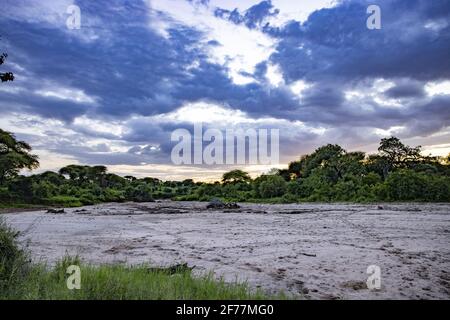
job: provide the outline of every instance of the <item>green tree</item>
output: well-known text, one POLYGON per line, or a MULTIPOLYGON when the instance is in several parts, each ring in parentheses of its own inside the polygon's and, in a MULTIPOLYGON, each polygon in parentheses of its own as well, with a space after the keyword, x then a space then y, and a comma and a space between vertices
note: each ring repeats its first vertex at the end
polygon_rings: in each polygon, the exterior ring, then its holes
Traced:
POLYGON ((57 173, 51 171, 47 171, 37 176, 40 179, 44 181, 46 181, 54 185, 58 186, 65 182, 65 177, 57 173))
POLYGON ((408 164, 409 164, 423 160, 423 156, 420 154, 421 150, 420 146, 415 147, 411 147, 404 144, 398 138, 394 137, 384 138, 381 140, 379 148, 378 147, 379 154, 371 159, 373 161, 381 168, 383 177, 387 179, 388 173, 394 169, 401 168, 406 168, 408 164))
POLYGON ((138 202, 149 202, 153 201, 152 192, 152 187, 149 185, 145 183, 138 183, 138 184, 128 189, 127 190, 127 197, 132 200, 138 202))
POLYGON ((259 193, 262 198, 270 198, 277 197, 281 196, 285 194, 287 189, 287 184, 285 180, 280 176, 276 175, 267 175, 263 181, 259 184, 259 193))
POLYGON ((112 173, 108 173, 101 177, 102 187, 111 188, 116 188, 120 189, 124 187, 126 184, 128 180, 118 175, 112 173))
POLYGON ((63 175, 64 176, 68 176, 71 181, 75 182, 79 185, 87 179, 87 169, 85 166, 75 165, 69 165, 65 167, 64 167, 59 170, 59 174, 63 175))
POLYGON ((299 161, 294 161, 290 163, 289 163, 287 171, 290 172, 288 173, 298 179, 299 178, 301 177, 301 173, 302 169, 303 168, 308 156, 306 155, 305 155, 301 157, 299 161))
POLYGON ((18 141, 13 134, 0 129, 0 185, 4 184, 5 180, 15 177, 21 169, 36 169, 39 165, 38 156, 30 153, 32 149, 30 145, 22 141, 18 141))
POLYGON ((88 167, 86 167, 86 171, 87 179, 92 183, 96 183, 102 187, 106 187, 106 182, 105 177, 107 173, 107 169, 105 166, 99 165, 98 166, 88 167))
POLYGON ((224 183, 246 183, 250 181, 251 181, 251 179, 248 173, 241 170, 233 170, 223 174, 222 181, 224 183))
POLYGON ((450 178, 437 175, 432 175, 421 173, 408 169, 401 169, 392 173, 391 173, 385 182, 388 198, 392 201, 450 201, 450 178))
MULTIPOLYGON (((336 160, 342 156, 346 153, 344 149, 338 145, 328 144, 317 149, 311 154, 302 156, 299 161, 291 162, 287 170, 297 178, 306 178, 311 175, 314 170, 319 169, 329 168, 334 166, 334 169, 338 169, 336 160)), ((335 175, 340 175, 340 172, 335 172, 335 175)))
POLYGON ((183 180, 181 184, 184 186, 191 187, 193 187, 195 184, 193 180, 194 179, 186 179, 184 180, 183 180))
POLYGON ((292 180, 292 176, 288 169, 279 169, 277 174, 283 178, 286 182, 290 182, 288 181, 292 180))

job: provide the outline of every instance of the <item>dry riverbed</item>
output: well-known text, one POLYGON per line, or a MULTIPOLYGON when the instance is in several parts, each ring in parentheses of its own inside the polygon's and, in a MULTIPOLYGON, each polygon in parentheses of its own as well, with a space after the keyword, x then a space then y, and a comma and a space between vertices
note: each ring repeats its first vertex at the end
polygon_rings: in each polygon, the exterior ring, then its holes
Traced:
POLYGON ((117 262, 130 264, 147 263, 157 266, 166 266, 183 262, 195 267, 194 271, 200 273, 211 271, 229 281, 247 281, 252 288, 260 287, 270 293, 281 291, 304 298, 321 299, 450 299, 450 204, 384 204, 378 205, 316 204, 282 205, 241 204, 241 208, 234 210, 207 210, 204 202, 165 202, 141 203, 105 204, 65 210, 63 214, 54 214, 43 211, 19 212, 2 214, 13 227, 23 232, 21 241, 28 246, 35 260, 44 260, 52 263, 67 253, 73 255, 78 254, 84 261, 97 264, 117 262), (366 282, 368 275, 366 271, 369 264, 381 267, 381 289, 376 291, 367 289, 366 282))

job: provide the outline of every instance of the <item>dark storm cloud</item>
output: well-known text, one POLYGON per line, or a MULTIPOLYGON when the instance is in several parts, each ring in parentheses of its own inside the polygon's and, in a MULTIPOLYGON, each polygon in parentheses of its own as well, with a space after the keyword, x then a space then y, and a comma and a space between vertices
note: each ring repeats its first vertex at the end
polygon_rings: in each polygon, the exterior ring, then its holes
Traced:
MULTIPOLYGON (((101 2, 81 1, 79 4, 86 19, 87 26, 82 25, 80 30, 67 31, 64 27, 59 28, 43 27, 38 23, 20 21, 15 19, 1 20, 2 29, 8 30, 8 39, 13 60, 25 68, 32 77, 27 81, 18 80, 15 84, 23 86, 27 93, 25 96, 11 94, 5 97, 5 101, 16 100, 26 107, 27 111, 46 117, 52 117, 69 121, 75 117, 87 113, 120 118, 125 118, 133 114, 147 116, 168 112, 177 108, 185 102, 204 100, 215 102, 224 102, 233 108, 251 112, 256 115, 263 114, 283 115, 283 110, 291 110, 299 104, 290 92, 282 89, 267 90, 264 85, 254 84, 243 86, 235 85, 227 74, 227 69, 223 66, 208 62, 204 47, 200 43, 203 35, 200 31, 180 25, 168 31, 169 35, 167 39, 149 29, 144 3, 137 2, 133 4, 121 1, 109 2, 106 7, 101 2), (33 93, 40 85, 39 78, 50 79, 59 86, 81 89, 87 96, 100 97, 97 106, 87 103, 37 97, 33 93), (198 62, 198 67, 190 68, 193 62, 198 62), (84 28, 93 32, 85 34, 84 28)), ((257 6, 250 11, 255 20, 259 10, 257 6)), ((208 45, 219 45, 211 41, 208 45)))
POLYGON ((385 92, 386 96, 393 98, 415 97, 422 97, 425 95, 425 91, 423 87, 423 85, 413 84, 410 85, 406 84, 402 84, 389 89, 385 92))
POLYGON ((382 30, 370 30, 366 28, 368 1, 346 1, 336 7, 318 10, 311 14, 304 24, 293 21, 281 29, 272 28, 267 32, 281 39, 276 52, 272 57, 272 61, 280 64, 288 81, 303 79, 310 81, 320 81, 324 79, 339 79, 339 81, 353 81, 363 78, 383 77, 381 78, 406 77, 423 80, 450 78, 450 60, 448 56, 450 49, 450 25, 441 23, 443 18, 450 22, 450 2, 444 0, 430 1, 388 0, 390 1, 371 1, 370 4, 380 5, 382 16, 382 30), (441 29, 426 28, 434 23, 443 25, 441 29))
POLYGON ((12 106, 15 106, 16 111, 18 111, 26 113, 37 114, 45 118, 56 118, 69 121, 75 117, 82 115, 88 110, 88 106, 84 104, 66 100, 67 101, 52 97, 45 97, 34 93, 31 88, 35 86, 30 85, 26 90, 19 93, 12 93, 4 92, 0 93, 0 103, 2 107, 0 109, 0 114, 4 112, 10 112, 12 106))
MULTIPOLYGON (((305 23, 292 22, 280 29, 267 31, 280 40, 275 54, 271 57, 271 61, 281 66, 287 83, 300 79, 316 83, 317 92, 308 94, 303 104, 286 88, 269 88, 261 82, 244 85, 234 85, 223 66, 208 62, 206 53, 201 46, 202 32, 180 25, 169 30, 169 38, 165 39, 148 28, 145 3, 113 1, 106 6, 99 2, 83 1, 78 3, 87 17, 94 16, 86 28, 98 33, 98 39, 82 41, 65 29, 43 28, 38 24, 5 19, 1 22, 3 29, 8 29, 8 40, 17 62, 35 77, 45 77, 62 86, 82 89, 88 96, 99 97, 99 102, 95 107, 88 103, 47 99, 30 94, 19 97, 20 104, 45 117, 56 117, 67 121, 86 112, 126 118, 131 114, 148 116, 173 110, 185 102, 202 100, 224 103, 234 108, 249 112, 253 116, 267 115, 298 118, 295 111, 315 104, 319 115, 322 109, 343 104, 342 91, 360 78, 383 78, 402 77, 426 80, 442 79, 450 75, 450 64, 447 54, 450 50, 449 26, 439 30, 425 29, 424 24, 449 15, 449 6, 440 1, 435 2, 415 1, 414 11, 403 1, 381 1, 383 30, 368 31, 365 24, 367 6, 365 2, 345 2, 337 7, 315 11, 305 23), (188 69, 196 61, 199 67, 188 69)), ((245 14, 254 24, 273 12, 274 8, 270 1, 264 1, 248 9, 245 14)), ((266 64, 262 63, 256 69, 255 78, 260 80, 266 71, 266 64)), ((387 95, 409 94, 404 86, 390 91, 387 95)), ((35 88, 36 84, 30 79, 26 86, 35 88)), ((9 101, 18 97, 11 94, 4 99, 9 101)))
MULTIPOLYGON (((131 114, 151 115, 172 110, 180 105, 181 100, 173 98, 172 91, 178 91, 177 82, 191 78, 185 68, 197 59, 203 60, 205 55, 199 50, 191 49, 196 45, 200 35, 197 31, 182 27, 176 30, 170 30, 170 39, 165 39, 148 29, 145 13, 147 9, 143 3, 139 6, 120 1, 109 2, 107 6, 96 1, 87 1, 79 4, 85 15, 95 15, 96 25, 84 27, 98 32, 98 39, 84 40, 76 37, 83 34, 83 28, 69 32, 63 28, 42 28, 40 24, 11 20, 2 20, 2 29, 8 30, 8 39, 11 43, 10 56, 16 57, 14 61, 21 65, 37 79, 30 79, 28 86, 35 86, 34 82, 38 82, 40 78, 49 79, 61 86, 72 87, 82 89, 87 95, 101 97, 101 102, 95 109, 96 113, 120 117, 127 117, 131 114)), ((80 114, 83 110, 69 111, 75 107, 66 105, 65 101, 59 101, 60 113, 39 103, 33 104, 28 97, 22 103, 30 106, 37 113, 44 116, 68 119, 80 114)), ((92 107, 86 104, 79 108, 92 111, 92 107)))
POLYGON ((304 91, 303 96, 303 101, 302 105, 306 107, 311 106, 316 107, 325 111, 331 108, 339 108, 343 104, 345 100, 342 92, 340 87, 336 87, 336 85, 324 84, 317 84, 311 88, 304 91))
MULTIPOLYGON (((407 125, 413 116, 433 124, 428 131, 416 125, 407 128, 408 135, 436 132, 442 128, 447 111, 441 109, 439 113, 430 113, 430 104, 435 105, 434 100, 427 99, 424 85, 426 81, 440 81, 450 78, 450 11, 450 1, 414 1, 398 0, 394 1, 344 1, 335 7, 314 11, 304 23, 293 21, 280 28, 266 27, 265 31, 280 40, 275 53, 271 56, 270 60, 281 67, 286 83, 292 83, 300 79, 311 83, 312 87, 304 91, 302 99, 293 117, 312 123, 320 123, 330 127, 355 126, 363 126, 387 129, 391 126, 407 125), (390 79, 396 84, 384 93, 387 100, 384 106, 372 100, 375 88, 370 89, 371 83, 376 79, 390 79), (369 4, 377 4, 381 7, 382 30, 369 30, 366 26, 367 15, 366 10, 369 4), (346 100, 344 92, 360 87, 362 83, 367 83, 366 96, 354 101, 346 100), (415 99, 414 102, 402 100, 403 106, 400 110, 389 102, 389 98, 402 99, 415 99)), ((446 101, 440 101, 441 105, 446 105, 446 101)))

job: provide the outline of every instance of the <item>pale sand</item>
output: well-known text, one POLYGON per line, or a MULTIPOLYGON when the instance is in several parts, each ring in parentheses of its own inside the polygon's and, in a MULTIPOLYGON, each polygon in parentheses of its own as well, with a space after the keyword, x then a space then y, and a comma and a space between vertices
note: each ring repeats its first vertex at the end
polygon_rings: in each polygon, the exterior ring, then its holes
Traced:
POLYGON ((85 261, 96 264, 115 262, 134 264, 146 262, 156 266, 165 266, 186 261, 198 274, 211 271, 229 281, 246 280, 252 288, 260 287, 268 293, 283 291, 301 298, 324 299, 450 299, 450 204, 392 204, 370 205, 324 204, 274 205, 241 204, 242 208, 236 212, 211 211, 205 210, 206 202, 165 202, 138 204, 132 203, 99 205, 67 210, 65 214, 51 214, 44 211, 4 214, 8 222, 15 228, 24 232, 21 241, 28 246, 35 260, 43 260, 53 263, 65 254, 78 255, 85 261), (377 291, 366 289, 367 269, 369 264, 381 267, 381 290, 377 291))

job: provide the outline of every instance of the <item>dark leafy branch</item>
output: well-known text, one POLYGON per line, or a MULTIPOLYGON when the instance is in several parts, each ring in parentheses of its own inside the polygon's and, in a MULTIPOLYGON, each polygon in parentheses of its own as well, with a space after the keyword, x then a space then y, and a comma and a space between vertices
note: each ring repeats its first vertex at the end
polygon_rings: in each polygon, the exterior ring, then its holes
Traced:
MULTIPOLYGON (((0 72, 0 78, 2 82, 12 81, 14 80, 14 76, 12 72, 0 72)), ((3 65, 6 60, 8 56, 8 54, 6 53, 1 53, 0 56, 0 65, 3 65)))

